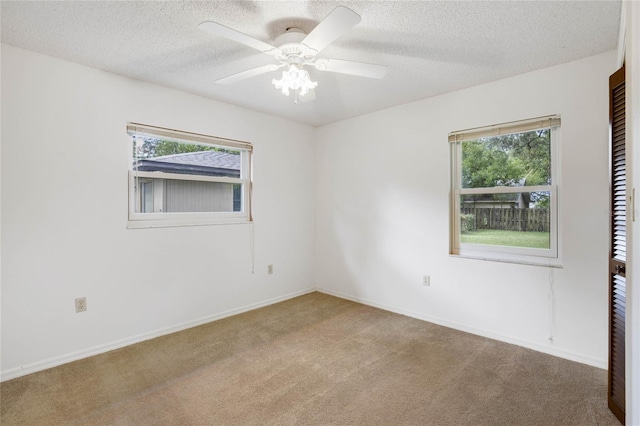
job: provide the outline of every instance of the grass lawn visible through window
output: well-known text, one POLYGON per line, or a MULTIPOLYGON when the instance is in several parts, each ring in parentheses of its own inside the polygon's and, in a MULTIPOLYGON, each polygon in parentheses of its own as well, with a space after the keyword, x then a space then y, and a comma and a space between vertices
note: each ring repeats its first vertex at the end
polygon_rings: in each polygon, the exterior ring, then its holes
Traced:
POLYGON ((537 248, 547 249, 550 247, 549 236, 549 232, 525 232, 498 230, 477 230, 468 233, 462 234, 461 239, 462 243, 493 245, 516 247, 537 248))

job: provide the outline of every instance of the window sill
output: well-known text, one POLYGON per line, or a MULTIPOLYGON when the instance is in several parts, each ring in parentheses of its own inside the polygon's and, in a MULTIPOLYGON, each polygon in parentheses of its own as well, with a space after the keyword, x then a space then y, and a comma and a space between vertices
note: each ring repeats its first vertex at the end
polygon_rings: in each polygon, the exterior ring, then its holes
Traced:
POLYGON ((146 221, 144 220, 136 220, 134 221, 128 220, 126 226, 127 229, 141 229, 158 228, 181 227, 206 226, 225 225, 235 225, 252 224, 252 221, 248 220, 236 219, 238 220, 222 221, 209 221, 195 222, 191 221, 155 220, 146 221))
POLYGON ((456 254, 450 253, 450 257, 467 259, 487 261, 502 263, 519 264, 519 265, 536 266, 561 269, 563 268, 560 259, 554 258, 538 258, 525 257, 527 258, 519 257, 508 257, 502 256, 498 257, 478 255, 476 254, 472 255, 466 254, 456 254))

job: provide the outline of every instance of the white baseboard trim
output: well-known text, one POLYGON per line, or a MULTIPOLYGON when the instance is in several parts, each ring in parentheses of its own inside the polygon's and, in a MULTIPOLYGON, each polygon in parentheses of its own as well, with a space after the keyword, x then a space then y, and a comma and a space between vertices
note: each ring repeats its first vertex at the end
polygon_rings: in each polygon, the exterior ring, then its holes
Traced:
POLYGON ((326 294, 381 309, 462 331, 534 350, 551 355, 603 369, 607 369, 607 361, 586 356, 506 335, 499 334, 461 324, 364 298, 321 288, 311 288, 291 293, 244 306, 161 329, 78 351, 0 372, 0 382, 12 379, 92 356, 97 355, 144 341, 190 328, 274 304, 317 291, 326 294))
POLYGON ((405 309, 381 303, 368 299, 317 287, 316 291, 322 293, 392 312, 418 319, 476 335, 531 349, 540 352, 603 369, 608 369, 607 360, 603 360, 590 357, 568 351, 506 335, 495 333, 446 320, 405 309))
POLYGON ((19 377, 99 354, 107 352, 137 343, 190 328, 274 304, 310 293, 315 292, 315 288, 308 289, 287 294, 244 306, 179 324, 104 344, 85 349, 60 356, 54 357, 8 370, 0 372, 0 382, 19 377))

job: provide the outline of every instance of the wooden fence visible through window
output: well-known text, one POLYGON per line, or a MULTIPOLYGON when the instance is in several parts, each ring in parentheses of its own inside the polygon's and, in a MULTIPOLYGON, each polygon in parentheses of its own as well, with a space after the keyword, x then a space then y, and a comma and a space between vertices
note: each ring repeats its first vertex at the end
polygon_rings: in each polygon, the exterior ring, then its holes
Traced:
POLYGON ((549 211, 545 209, 505 208, 476 208, 462 207, 460 211, 461 215, 473 215, 474 219, 472 222, 474 229, 488 229, 529 232, 549 232, 550 226, 550 218, 549 211))

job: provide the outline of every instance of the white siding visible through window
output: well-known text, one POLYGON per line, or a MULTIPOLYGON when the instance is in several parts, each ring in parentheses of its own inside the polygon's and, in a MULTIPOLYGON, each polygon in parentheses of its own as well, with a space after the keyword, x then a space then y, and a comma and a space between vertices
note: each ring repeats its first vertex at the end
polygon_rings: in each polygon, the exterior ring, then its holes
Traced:
POLYGON ((165 185, 165 212, 232 212, 234 207, 233 190, 233 184, 213 182, 184 181, 174 180, 166 180, 165 185))

